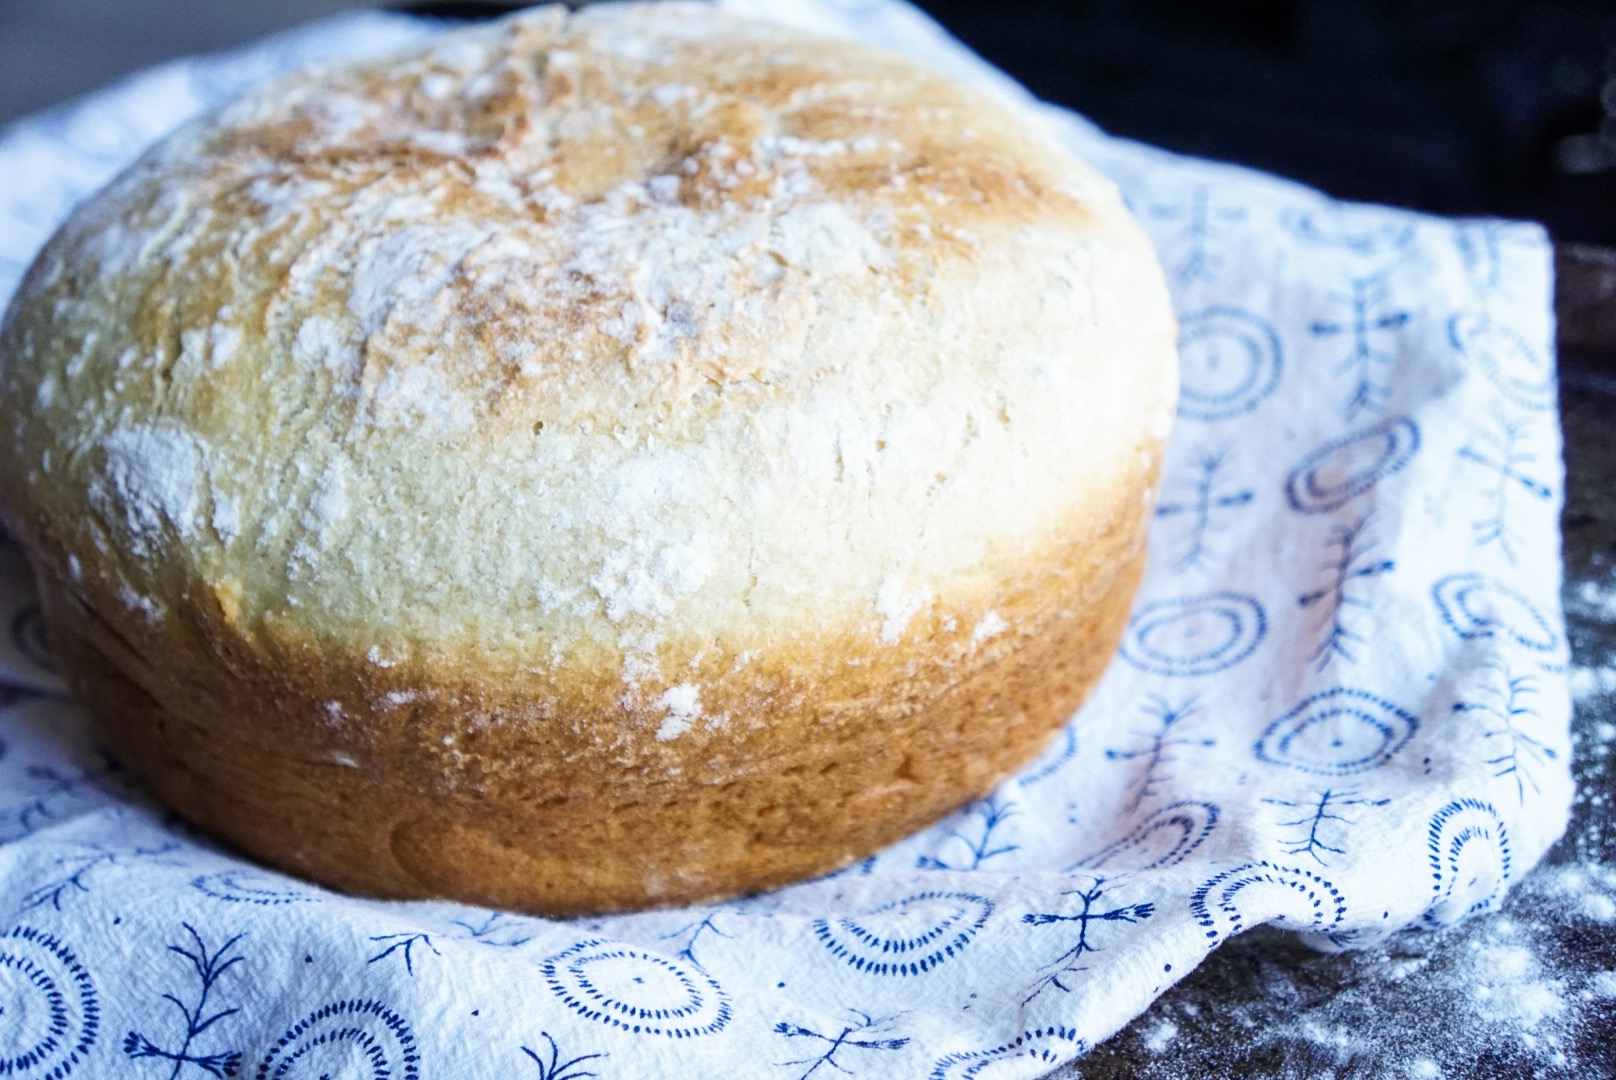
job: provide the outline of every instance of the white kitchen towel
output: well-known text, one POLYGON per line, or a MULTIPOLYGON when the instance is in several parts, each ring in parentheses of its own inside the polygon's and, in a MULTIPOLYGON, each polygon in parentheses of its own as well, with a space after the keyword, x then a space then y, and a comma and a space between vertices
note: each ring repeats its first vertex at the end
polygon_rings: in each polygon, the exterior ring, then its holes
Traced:
MULTIPOLYGON (((1362 945, 1410 928, 1438 928, 1491 907, 1562 831, 1571 792, 1557 518, 1562 490, 1547 239, 1535 225, 1445 219, 1333 201, 1295 183, 1111 139, 1071 113, 1040 105, 898 0, 732 0, 728 5, 902 51, 1027 107, 1120 185, 1163 258, 1182 324, 1183 395, 1151 541, 1152 562, 1118 656, 1092 699, 1042 758, 992 796, 919 835, 830 877, 733 903, 590 920, 553 921, 447 903, 355 900, 253 865, 173 822, 100 754, 51 672, 20 554, 0 551, 6 701, 0 712, 0 1074, 9 1077, 508 1078, 655 1077, 1023 1077, 1040 1075, 1118 1029, 1228 937, 1263 922, 1294 930, 1327 949, 1362 945)), ((170 64, 0 135, 0 297, 67 210, 168 129, 262 77, 319 57, 379 52, 439 31, 439 23, 370 13, 329 21, 227 56, 170 64)))

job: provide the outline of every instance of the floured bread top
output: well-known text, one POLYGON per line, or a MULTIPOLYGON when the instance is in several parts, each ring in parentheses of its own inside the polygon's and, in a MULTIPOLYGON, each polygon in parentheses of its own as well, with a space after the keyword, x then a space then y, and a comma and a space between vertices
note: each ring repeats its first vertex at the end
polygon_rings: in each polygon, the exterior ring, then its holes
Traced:
POLYGON ((930 611, 990 636, 1004 626, 991 594, 1024 554, 1080 539, 1072 524, 1111 499, 1165 434, 1174 399, 1173 322, 1155 259, 1110 186, 1003 107, 889 55, 728 17, 701 4, 660 3, 530 11, 379 63, 319 68, 275 83, 174 135, 78 212, 37 261, 10 310, 0 343, 9 431, 0 437, 7 514, 72 577, 90 574, 144 620, 163 621, 177 604, 211 602, 246 627, 370 656, 378 664, 441 653, 503 669, 646 651, 648 642, 716 643, 738 656, 785 642, 853 636, 895 645, 930 611))

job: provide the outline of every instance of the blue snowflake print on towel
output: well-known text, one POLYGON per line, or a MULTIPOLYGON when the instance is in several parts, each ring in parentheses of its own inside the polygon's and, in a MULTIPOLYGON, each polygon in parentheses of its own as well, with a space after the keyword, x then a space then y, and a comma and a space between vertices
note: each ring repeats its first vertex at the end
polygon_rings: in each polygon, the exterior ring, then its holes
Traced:
POLYGON ((1126 812, 1133 813, 1145 800, 1158 796, 1162 788, 1171 782, 1171 768, 1185 756, 1194 757, 1193 751, 1208 749, 1216 745, 1216 740, 1205 735, 1182 735, 1182 725, 1197 718, 1201 711, 1198 697, 1192 695, 1174 705, 1158 695, 1149 695, 1139 711, 1152 722, 1145 728, 1131 731, 1134 740, 1128 747, 1108 748, 1105 752, 1106 760, 1136 763, 1136 776, 1129 786, 1130 797, 1125 805, 1126 812))
POLYGON ((1087 968, 1081 962, 1085 954, 1100 951, 1100 947, 1091 938, 1093 924, 1123 923, 1132 924, 1147 920, 1154 914, 1155 906, 1153 902, 1117 903, 1104 900, 1107 892, 1107 879, 1097 876, 1088 887, 1061 891, 1060 896, 1075 896, 1081 907, 1074 911, 1024 913, 1021 921, 1028 926, 1062 925, 1076 928, 1076 935, 1069 947, 1042 967, 1042 973, 1035 981, 1023 1001, 1024 1006, 1046 991, 1052 989, 1070 993, 1073 988, 1073 978, 1087 968))
POLYGON ((936 870, 978 870, 985 863, 1019 850, 1019 845, 998 840, 1011 820, 1019 816, 1016 803, 997 795, 970 804, 954 818, 956 825, 935 854, 925 854, 917 858, 917 868, 936 870))
POLYGON ((24 895, 21 907, 25 911, 47 905, 59 912, 67 899, 92 892, 90 884, 98 870, 115 866, 125 866, 134 861, 164 862, 164 857, 181 849, 179 843, 164 843, 148 848, 115 849, 96 844, 86 845, 82 853, 58 857, 55 861, 59 871, 34 887, 24 895))
POLYGON ((217 1024, 239 1013, 240 1006, 209 1009, 209 998, 225 975, 244 961, 244 956, 231 954, 244 935, 235 935, 210 951, 201 935, 188 923, 182 923, 189 939, 181 943, 167 945, 168 950, 185 960, 188 978, 194 979, 195 988, 176 993, 165 992, 161 999, 178 1012, 184 1028, 182 1033, 160 1042, 140 1031, 130 1030, 122 1043, 125 1056, 138 1061, 150 1060, 164 1069, 169 1080, 180 1080, 193 1071, 218 1078, 235 1077, 240 1070, 243 1055, 237 1048, 204 1052, 196 1043, 217 1024))
POLYGON ((725 1028, 732 1017, 732 1006, 721 985, 701 968, 612 941, 591 938, 545 960, 540 969, 547 985, 559 1000, 579 1016, 632 1034, 687 1039, 711 1035, 725 1028))
POLYGON ((527 1080, 589 1080, 598 1076, 597 1072, 583 1068, 591 1061, 605 1060, 609 1055, 602 1053, 583 1054, 563 1060, 558 1045, 548 1031, 539 1033, 547 1045, 547 1049, 542 1051, 526 1046, 521 1047, 522 1053, 528 1057, 538 1071, 527 1080))
POLYGON ((0 937, 0 1076, 29 1080, 63 1080, 86 1062, 97 1042, 101 1021, 101 1004, 91 975, 74 951, 56 936, 28 926, 15 926, 0 937))
POLYGON ((1191 915, 1202 928, 1209 948, 1223 939, 1266 921, 1288 929, 1326 935, 1340 926, 1347 914, 1347 902, 1333 883, 1304 868, 1283 866, 1262 860, 1227 869, 1205 882, 1191 895, 1191 915))
POLYGON ((1227 420, 1251 411, 1271 394, 1282 376, 1284 362, 1280 336, 1268 321, 1248 311, 1228 306, 1216 306, 1180 317, 1180 384, 1179 415, 1202 422, 1227 420))
MULTIPOLYGON (((113 799, 113 787, 121 777, 121 769, 103 755, 99 761, 86 767, 77 767, 63 760, 31 764, 24 768, 22 789, 0 794, 21 798, 0 810, 0 842, 15 840, 90 808, 110 803, 113 799)), ((6 687, 0 694, 9 697, 16 692, 6 687)))
POLYGON ((465 918, 450 920, 454 937, 493 948, 519 948, 533 940, 528 921, 495 911, 483 911, 465 918))
POLYGON ((864 915, 816 920, 812 925, 815 936, 831 954, 862 973, 880 976, 917 976, 930 972, 967 948, 994 912, 994 903, 982 896, 961 892, 927 891, 884 904, 864 915))
POLYGON ((1512 419, 1500 411, 1494 411, 1491 427, 1479 427, 1458 453, 1460 460, 1478 468, 1480 484, 1476 493, 1481 505, 1480 513, 1470 524, 1477 548, 1496 545, 1513 564, 1521 541, 1519 530, 1514 526, 1512 510, 1522 493, 1541 502, 1551 502, 1554 496, 1554 489, 1526 471, 1538 466, 1537 455, 1524 446, 1528 428, 1523 421, 1512 419))
POLYGON ((1312 452, 1290 472, 1285 487, 1287 502, 1294 511, 1313 514, 1332 512, 1373 489, 1377 484, 1404 468, 1420 448, 1420 431, 1412 420, 1398 417, 1385 420, 1331 442, 1312 452))
POLYGON ((1385 764, 1410 740, 1419 727, 1418 717, 1394 704, 1362 690, 1340 687, 1309 697, 1269 725, 1254 748, 1258 760, 1319 775, 1342 776, 1364 772, 1385 764))
POLYGON ((1151 206, 1148 216, 1153 221, 1183 223, 1173 231, 1154 229, 1158 244, 1166 246, 1172 253, 1167 259, 1169 272, 1175 281, 1182 284, 1213 278, 1223 268, 1224 256, 1219 243, 1228 227, 1244 222, 1248 216, 1247 208, 1218 199, 1209 185, 1194 186, 1184 204, 1160 204, 1151 206))
POLYGON ((1389 378, 1398 361, 1395 334, 1411 320, 1410 312, 1388 307, 1391 290, 1379 275, 1350 280, 1348 292, 1333 293, 1332 298, 1342 314, 1332 318, 1314 320, 1308 328, 1315 337, 1326 339, 1342 338, 1348 347, 1332 368, 1332 374, 1344 377, 1350 387, 1340 411, 1346 420, 1352 421, 1365 412, 1377 412, 1384 406, 1390 393, 1389 378))
POLYGON ((1477 687, 1469 700, 1454 703, 1454 712, 1479 717, 1486 724, 1482 736, 1493 755, 1486 763, 1495 768, 1494 776, 1512 781, 1518 804, 1524 805, 1529 787, 1534 795, 1542 792, 1536 777, 1538 770, 1559 759, 1558 751, 1524 729, 1539 719, 1539 713, 1534 704, 1540 681, 1535 675, 1513 675, 1507 665, 1498 660, 1485 666, 1484 673, 1496 676, 1477 687))
POLYGON ((1250 506, 1256 495, 1251 488, 1228 479, 1231 451, 1227 448, 1214 452, 1198 447, 1191 452, 1192 459, 1188 477, 1170 479, 1155 512, 1157 519, 1167 519, 1176 536, 1172 568, 1179 572, 1213 566, 1222 554, 1215 544, 1217 534, 1228 531, 1227 512, 1250 506))
POLYGON ((419 1080, 421 1058, 411 1026, 392 1008, 376 1000, 360 998, 336 1001, 318 1008, 290 1027, 267 1051, 258 1064, 254 1080, 419 1080))
POLYGON ((937 1062, 929 1076, 929 1080, 993 1080, 995 1076, 1018 1077, 1032 1075, 1029 1066, 1039 1075, 1086 1052, 1089 1044, 1073 1029, 1061 1026, 1026 1030, 1008 1042, 987 1049, 947 1055, 937 1062))
POLYGON ((1511 877, 1512 860, 1508 829, 1491 803, 1464 797, 1448 804, 1434 814, 1428 829, 1427 849, 1433 899, 1422 920, 1432 929, 1451 925, 1470 915, 1494 907, 1500 900, 1511 877))
MULTIPOLYGON (((1325 836, 1348 828, 1357 823, 1357 817, 1350 817, 1344 812, 1355 807, 1381 807, 1391 803, 1389 798, 1369 799, 1352 790, 1323 789, 1308 799, 1263 798, 1264 803, 1281 808, 1286 819, 1278 823, 1280 828, 1293 831, 1280 845, 1284 854, 1290 856, 1305 855, 1322 866, 1329 865, 1329 857, 1346 855, 1345 849, 1326 841, 1325 836)), ((1335 840, 1336 845, 1345 841, 1335 840)))
POLYGON ((722 931, 714 922, 717 912, 705 916, 701 919, 683 926, 663 936, 662 940, 667 941, 678 940, 683 944, 675 956, 675 960, 686 961, 705 972, 706 967, 698 957, 698 947, 703 938, 709 934, 719 938, 728 939, 732 936, 722 931))
POLYGON ((1394 560, 1374 556, 1376 542, 1366 534, 1371 516, 1367 514, 1351 523, 1338 523, 1332 527, 1326 540, 1326 557, 1320 566, 1325 584, 1298 596, 1298 604, 1302 609, 1317 611, 1319 640, 1307 658, 1321 672, 1338 658, 1349 663, 1356 663, 1359 648, 1368 640, 1354 624, 1351 617, 1354 610, 1365 611, 1370 607, 1366 588, 1374 579, 1395 569, 1394 560))
POLYGON ((1454 231, 1455 245, 1459 252, 1470 284, 1481 296, 1492 296, 1506 283, 1505 270, 1510 258, 1516 255, 1532 256, 1536 252, 1541 241, 1536 231, 1513 222, 1482 220, 1460 224, 1454 231))
POLYGON ((1149 673, 1175 676, 1199 676, 1224 671, 1250 656, 1262 641, 1267 631, 1267 618, 1261 605, 1254 597, 1230 592, 1217 593, 1158 601, 1145 606, 1134 616, 1122 643, 1121 656, 1131 664, 1149 673))
POLYGON ((824 1067, 849 1076, 858 1074, 846 1061, 862 1057, 861 1052, 899 1050, 909 1044, 909 1037, 893 1037, 892 1030, 901 1015, 877 1017, 859 1010, 850 1010, 853 1018, 834 1035, 819 1032, 802 1024, 780 1021, 774 1027, 774 1033, 787 1039, 804 1041, 815 1051, 808 1056, 775 1063, 777 1067, 789 1069, 798 1080, 808 1080, 824 1067))
POLYGON ((378 947, 378 951, 367 959, 367 964, 373 965, 395 957, 403 962, 407 974, 413 978, 415 971, 416 950, 439 957, 443 954, 433 945, 430 935, 424 932, 415 931, 370 936, 370 941, 378 947))

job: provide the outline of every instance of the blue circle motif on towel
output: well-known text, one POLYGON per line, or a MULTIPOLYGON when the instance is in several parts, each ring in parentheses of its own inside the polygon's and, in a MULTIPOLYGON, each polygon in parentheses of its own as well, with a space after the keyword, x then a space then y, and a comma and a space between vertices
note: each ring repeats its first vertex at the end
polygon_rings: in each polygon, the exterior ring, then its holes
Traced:
POLYGON ((1191 897, 1191 912, 1211 947, 1222 937, 1230 936, 1269 920, 1282 928, 1325 934, 1339 926, 1346 916, 1346 902, 1337 888, 1330 882, 1308 870, 1258 860, 1224 871, 1201 885, 1191 897))
POLYGON ((1415 235, 1415 226, 1408 221, 1388 220, 1384 210, 1367 210, 1345 204, 1334 204, 1328 207, 1312 208, 1291 207, 1281 215, 1281 224, 1293 236, 1310 244, 1340 249, 1362 256, 1376 256, 1399 250, 1407 245, 1415 235))
POLYGON ((85 1061, 97 1040, 100 1024, 100 1005, 92 979, 76 955, 57 936, 26 926, 15 927, 0 937, 0 1076, 22 1080, 63 1080, 85 1061))
POLYGON ((285 1032, 260 1061, 255 1080, 418 1080, 420 1058, 410 1026, 395 1011, 375 1000, 353 999, 333 1002, 314 1011, 285 1032))
POLYGON ((635 1034, 690 1039, 713 1034, 727 1026, 733 1011, 722 986, 701 968, 610 940, 592 939, 581 942, 543 962, 541 969, 548 985, 560 1000, 581 1017, 635 1034))
POLYGON ((1460 313, 1451 318, 1448 325, 1450 341, 1454 349, 1467 359, 1472 360, 1507 399, 1524 408, 1543 412, 1555 408, 1558 401, 1556 370, 1553 362, 1510 327, 1495 323, 1485 315, 1460 313))
POLYGON ((1212 803, 1186 800, 1168 805, 1153 812, 1138 826, 1121 839, 1085 857, 1068 867, 1068 871, 1081 869, 1132 872, 1151 870, 1174 865, 1184 860, 1202 844, 1216 827, 1220 814, 1219 808, 1212 803))
POLYGON ((1494 907, 1501 899, 1511 877, 1511 850, 1507 827, 1492 805, 1470 797, 1451 802, 1435 813, 1428 829, 1428 853, 1433 899, 1422 920, 1429 927, 1442 927, 1454 924, 1468 915, 1494 907))
POLYGON ((832 954, 864 974, 914 976, 931 971, 959 953, 972 941, 994 911, 992 900, 965 892, 928 891, 893 901, 860 916, 816 920, 812 926, 816 937, 832 954))
POLYGON ((1462 639, 1492 638, 1512 640, 1517 645, 1538 653, 1555 653, 1561 642, 1560 637, 1532 602, 1508 586, 1475 572, 1446 576, 1433 586, 1432 595, 1441 617, 1448 627, 1462 639))
POLYGON ((1068 724, 1059 734, 1049 747, 1019 774, 1016 781, 1019 786, 1025 788, 1046 779, 1056 773, 1075 756, 1077 748, 1076 734, 1072 726, 1068 724))
POLYGON ((1390 418, 1365 429, 1340 438, 1312 452, 1290 473, 1286 485, 1287 500, 1292 509, 1304 513, 1327 513, 1366 493, 1382 480, 1405 467, 1420 447, 1419 428, 1408 418, 1390 418))
POLYGON ((1420 725, 1415 715, 1367 692, 1346 688, 1337 688, 1309 697, 1272 723, 1254 746, 1257 759, 1319 775, 1343 776, 1370 770, 1386 763, 1413 735, 1420 725))
POLYGON ((322 898, 287 884, 280 884, 283 880, 246 867, 202 875, 192 880, 192 886, 209 897, 227 902, 269 906, 319 902, 322 898))
POLYGON ((1280 339, 1271 324, 1257 316, 1234 307, 1216 306, 1182 318, 1180 342, 1181 389, 1178 410, 1183 417, 1211 422, 1231 418, 1252 410, 1273 391, 1281 375, 1283 361, 1280 339))
MULTIPOLYGON (((1029 1075, 1029 1064, 1052 1067, 1084 1054, 1088 1044, 1074 1030, 1063 1026, 1026 1030, 1009 1042, 988 1049, 951 1054, 938 1061, 931 1072, 929 1080, 995 1080, 1000 1077, 1017 1078, 1029 1075)), ((1048 1070, 1039 1068, 1039 1075, 1048 1070)))
POLYGON ((1207 675, 1226 669, 1249 656, 1266 635, 1266 616, 1261 605, 1252 597, 1230 592, 1158 601, 1144 607, 1134 618, 1121 646, 1121 656, 1135 666, 1152 673, 1180 676, 1207 675))

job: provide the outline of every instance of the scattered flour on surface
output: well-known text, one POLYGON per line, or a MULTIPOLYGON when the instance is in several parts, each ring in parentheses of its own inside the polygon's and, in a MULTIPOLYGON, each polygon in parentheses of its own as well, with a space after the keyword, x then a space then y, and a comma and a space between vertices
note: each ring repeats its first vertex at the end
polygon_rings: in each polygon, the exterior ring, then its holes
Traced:
POLYGON ((1436 1080, 1442 1076, 1442 1071, 1436 1062, 1428 1058, 1420 1058, 1409 1063, 1408 1070, 1408 1075, 1419 1080, 1436 1080))
POLYGON ((1602 999, 1609 999, 1616 998, 1616 971, 1604 971, 1594 975, 1589 981, 1585 992, 1590 996, 1602 999))
POLYGON ((226 364, 235 357, 242 341, 242 333, 239 328, 222 324, 216 324, 211 328, 210 335, 209 364, 217 368, 226 364))
POLYGON ((1581 582, 1572 593, 1573 600, 1590 613, 1606 621, 1616 622, 1616 578, 1604 581, 1589 579, 1581 582))
POLYGON ((1576 701, 1598 696, 1616 694, 1616 667, 1580 667, 1574 667, 1570 675, 1570 684, 1572 696, 1576 701))
POLYGON ((1582 897, 1580 909, 1581 914, 1593 920, 1604 923, 1616 921, 1616 902, 1604 894, 1589 892, 1582 897))
POLYGON ((1158 1054, 1163 1052, 1178 1034, 1178 1025, 1170 1019, 1162 1019, 1154 1024, 1143 1036, 1143 1045, 1149 1052, 1158 1054))
POLYGON ((1530 949, 1517 945, 1478 940, 1470 944, 1475 954, 1470 966, 1474 979, 1472 995, 1482 1015, 1490 1019, 1530 1029, 1561 1013, 1564 1008, 1562 982, 1543 977, 1537 961, 1530 949))

